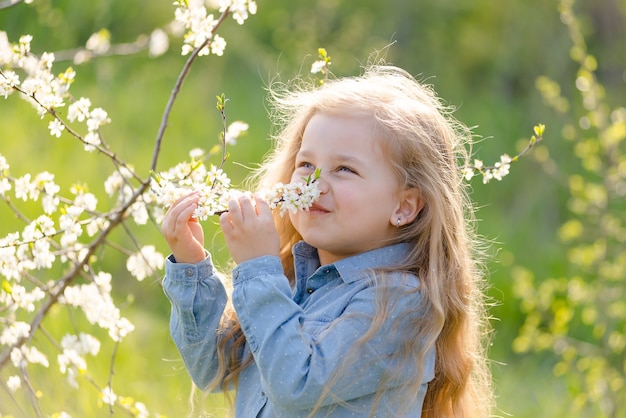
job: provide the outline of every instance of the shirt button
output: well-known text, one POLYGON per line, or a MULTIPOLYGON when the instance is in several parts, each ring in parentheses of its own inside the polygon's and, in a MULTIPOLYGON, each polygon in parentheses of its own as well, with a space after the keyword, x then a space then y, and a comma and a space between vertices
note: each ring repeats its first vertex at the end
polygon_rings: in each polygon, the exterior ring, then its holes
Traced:
POLYGON ((308 288, 307 291, 308 294, 312 294, 314 291, 314 289, 312 288, 308 288))
POLYGON ((191 268, 186 268, 185 271, 185 275, 189 277, 193 276, 194 274, 194 270, 191 268))
POLYGON ((331 270, 330 268, 325 268, 323 271, 324 274, 329 274, 331 270))
POLYGON ((263 397, 267 396, 266 395, 264 391, 261 391, 261 396, 263 397))

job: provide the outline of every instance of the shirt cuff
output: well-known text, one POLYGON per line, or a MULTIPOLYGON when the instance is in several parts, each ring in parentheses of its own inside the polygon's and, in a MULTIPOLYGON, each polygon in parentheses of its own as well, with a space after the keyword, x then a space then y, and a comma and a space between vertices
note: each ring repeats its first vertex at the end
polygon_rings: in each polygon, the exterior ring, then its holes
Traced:
POLYGON ((241 263, 232 271, 233 283, 245 281, 259 276, 272 275, 284 275, 284 271, 279 257, 267 255, 251 259, 241 263))
POLYGON ((190 263, 177 263, 173 255, 171 254, 166 258, 165 269, 166 276, 169 280, 176 281, 188 281, 193 280, 197 281, 203 278, 215 274, 210 253, 205 250, 205 259, 197 263, 192 264, 190 263))

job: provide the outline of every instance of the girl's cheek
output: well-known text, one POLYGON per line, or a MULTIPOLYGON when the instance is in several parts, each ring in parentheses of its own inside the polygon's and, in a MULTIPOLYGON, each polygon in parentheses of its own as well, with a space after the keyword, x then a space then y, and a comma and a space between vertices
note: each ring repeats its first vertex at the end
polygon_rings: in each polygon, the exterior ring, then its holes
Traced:
POLYGON ((301 168, 296 168, 293 172, 291 176, 291 180, 289 181, 293 182, 307 176, 308 175, 307 172, 310 171, 305 168, 299 167, 301 168))
POLYGON ((295 213, 289 211, 289 219, 295 228, 296 227, 298 219, 298 216, 301 211, 299 210, 295 213))

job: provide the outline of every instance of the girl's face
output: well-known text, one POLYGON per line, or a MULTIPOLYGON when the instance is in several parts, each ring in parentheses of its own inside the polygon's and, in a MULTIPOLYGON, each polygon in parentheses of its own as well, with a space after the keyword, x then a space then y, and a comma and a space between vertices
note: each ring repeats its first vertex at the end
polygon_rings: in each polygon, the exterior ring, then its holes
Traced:
POLYGON ((321 168, 321 176, 318 181, 321 194, 319 200, 308 210, 289 214, 295 228, 307 243, 317 248, 322 265, 388 244, 395 233, 398 216, 402 215, 402 194, 388 158, 381 147, 380 140, 374 137, 375 127, 372 118, 335 116, 317 113, 313 116, 305 128, 300 149, 296 157, 295 168, 291 181, 296 181, 313 173, 316 168, 321 168))

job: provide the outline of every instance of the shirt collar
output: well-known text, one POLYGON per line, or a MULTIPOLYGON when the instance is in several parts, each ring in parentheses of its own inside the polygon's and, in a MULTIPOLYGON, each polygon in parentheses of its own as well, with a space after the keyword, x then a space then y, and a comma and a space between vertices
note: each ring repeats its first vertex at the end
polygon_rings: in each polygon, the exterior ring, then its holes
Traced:
MULTIPOLYGON (((364 252, 360 254, 342 259, 330 265, 335 268, 344 282, 349 283, 359 279, 363 277, 362 272, 374 268, 388 267, 402 263, 405 258, 409 255, 411 248, 411 244, 407 243, 398 243, 364 252)), ((313 275, 320 265, 317 249, 302 241, 300 242, 293 246, 294 261, 299 264, 303 264, 309 267, 305 273, 307 277, 313 275)))

